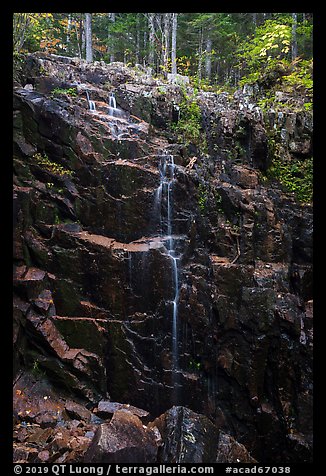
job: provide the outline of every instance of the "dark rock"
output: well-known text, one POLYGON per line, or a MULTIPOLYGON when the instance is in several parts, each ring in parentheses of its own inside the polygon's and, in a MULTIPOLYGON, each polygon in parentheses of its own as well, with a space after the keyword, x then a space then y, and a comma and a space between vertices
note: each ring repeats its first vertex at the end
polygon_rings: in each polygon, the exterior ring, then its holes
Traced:
POLYGON ((30 443, 34 443, 39 445, 44 446, 53 435, 53 429, 51 428, 39 428, 41 429, 35 431, 27 440, 30 443))
POLYGON ((149 428, 157 427, 162 436, 162 446, 159 451, 159 461, 163 463, 206 463, 215 462, 217 453, 218 429, 206 416, 198 414, 185 407, 178 406, 172 408, 152 422, 149 426, 149 428))
POLYGON ((13 449, 13 462, 16 463, 27 463, 34 462, 36 457, 37 457, 38 451, 37 449, 24 444, 15 444, 14 442, 13 449))
POLYGON ((97 415, 102 418, 107 418, 112 416, 116 411, 121 410, 125 410, 131 413, 141 419, 141 421, 145 423, 149 416, 149 412, 145 410, 138 408, 128 404, 121 404, 121 403, 102 400, 98 404, 97 411, 97 415))
POLYGON ((217 453, 218 453, 216 461, 218 463, 258 463, 250 454, 244 446, 236 441, 233 437, 221 431, 219 435, 218 446, 217 453))
POLYGON ((35 458, 35 462, 39 462, 44 463, 48 462, 50 458, 50 452, 48 450, 44 450, 39 453, 38 454, 36 460, 35 458))
MULTIPOLYGON (((210 417, 225 433, 245 445, 258 461, 278 463, 308 461, 311 455, 312 347, 312 204, 299 204, 275 183, 266 182, 260 171, 265 171, 273 157, 273 142, 283 160, 308 159, 312 152, 312 115, 307 111, 271 111, 264 113, 255 105, 262 91, 250 85, 232 97, 227 93, 199 92, 198 97, 209 154, 202 156, 193 150, 193 145, 175 144, 167 129, 176 118, 183 91, 176 85, 163 83, 142 69, 134 70, 120 63, 107 64, 45 54, 32 54, 22 66, 21 84, 32 84, 34 90, 15 88, 14 97, 14 371, 18 380, 15 389, 24 393, 15 396, 15 424, 23 426, 15 435, 17 443, 25 445, 32 425, 69 430, 73 444, 54 445, 52 450, 37 447, 37 455, 49 450, 49 462, 81 462, 88 439, 74 431, 86 431, 85 424, 69 420, 61 399, 51 406, 50 392, 34 383, 49 379, 70 400, 96 403, 109 399, 127 402, 159 416, 175 403, 210 417), (178 371, 172 371, 172 345, 174 281, 166 234, 166 201, 161 204, 161 221, 154 205, 160 181, 159 162, 163 152, 174 154, 175 179, 171 188, 172 230, 178 259, 179 281, 177 328, 178 371), (76 87, 78 97, 49 98, 52 87, 76 87), (107 98, 112 91, 123 114, 118 118, 107 116, 107 98), (98 110, 89 113, 84 91, 88 88, 98 110), (36 163, 35 153, 48 158, 48 166, 36 163), (32 369, 36 379, 24 379, 24 369, 32 369), (58 165, 72 173, 60 175, 58 165)), ((186 436, 186 416, 176 413, 183 422, 183 440, 189 454, 180 455, 171 435, 169 446, 177 458, 204 460, 208 446, 204 436, 197 450, 186 436)), ((225 446, 240 450, 229 436, 224 437, 225 446)), ((101 425, 102 421, 91 413, 91 424, 101 425)), ((290 106, 290 98, 283 94, 280 99, 290 106)), ((161 444, 156 430, 155 445, 161 444)), ((24 459, 30 457, 26 445, 24 459)), ((83 417, 72 412, 72 418, 83 417)))
POLYGON ((78 420, 82 420, 88 423, 91 419, 91 412, 84 406, 75 402, 71 401, 67 401, 65 404, 65 409, 69 416, 78 420))
POLYGON ((85 463, 156 463, 157 448, 153 434, 151 431, 145 429, 138 417, 126 411, 118 410, 114 415, 110 423, 105 423, 99 426, 91 443, 85 455, 84 460, 85 463))

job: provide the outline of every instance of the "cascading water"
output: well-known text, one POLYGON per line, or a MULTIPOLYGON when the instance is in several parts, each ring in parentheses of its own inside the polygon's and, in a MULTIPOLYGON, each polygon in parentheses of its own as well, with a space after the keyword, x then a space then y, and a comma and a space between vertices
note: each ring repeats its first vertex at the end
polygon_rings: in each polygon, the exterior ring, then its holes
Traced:
POLYGON ((120 117, 123 115, 123 111, 121 109, 117 108, 116 101, 115 97, 113 91, 108 98, 109 106, 108 111, 108 115, 115 117, 120 117))
POLYGON ((160 183, 155 195, 155 211, 159 214, 160 232, 162 238, 166 237, 168 254, 171 260, 172 268, 172 281, 174 291, 172 305, 172 365, 173 403, 177 403, 178 395, 179 363, 178 340, 178 309, 179 287, 179 275, 178 262, 179 258, 176 253, 174 239, 172 232, 173 212, 173 187, 175 180, 175 167, 173 155, 162 155, 160 158, 159 168, 160 174, 160 183), (163 218, 163 212, 166 216, 166 219, 163 218))
POLYGON ((89 93, 87 89, 86 92, 86 94, 89 106, 90 111, 96 111, 96 109, 95 102, 91 100, 90 99, 89 93))

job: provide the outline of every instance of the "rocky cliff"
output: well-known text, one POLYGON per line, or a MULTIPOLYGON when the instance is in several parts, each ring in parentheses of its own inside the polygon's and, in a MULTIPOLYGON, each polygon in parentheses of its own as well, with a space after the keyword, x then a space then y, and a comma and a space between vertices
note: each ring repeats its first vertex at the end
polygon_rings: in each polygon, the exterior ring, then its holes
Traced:
POLYGON ((263 177, 272 160, 270 130, 285 160, 305 160, 312 155, 312 119, 309 111, 262 111, 255 102, 254 92, 247 89, 233 95, 200 92, 197 99, 202 115, 201 133, 207 144, 205 153, 196 145, 179 143, 171 125, 178 122, 178 106, 184 94, 182 87, 165 83, 139 69, 128 68, 121 63, 86 63, 76 59, 54 56, 28 55, 21 67, 14 89, 14 313, 15 424, 16 460, 43 461, 79 461, 86 454, 90 461, 104 461, 93 446, 127 425, 135 426, 135 437, 148 443, 130 456, 130 462, 191 461, 173 452, 173 436, 169 435, 169 420, 177 419, 182 439, 182 421, 193 418, 216 435, 213 449, 202 443, 196 461, 225 461, 226 447, 237 445, 260 462, 306 462, 312 459, 312 208, 263 177), (146 436, 137 416, 123 416, 120 407, 109 422, 98 417, 99 402, 104 400, 138 407, 149 413, 148 422, 164 414, 159 423, 148 425, 146 436), (58 444, 57 428, 76 432, 75 448, 58 444), (37 450, 28 445, 37 429, 33 424, 41 427, 37 450), (41 409, 36 404, 43 391, 49 396, 41 409), (96 110, 90 110, 92 100, 96 110))

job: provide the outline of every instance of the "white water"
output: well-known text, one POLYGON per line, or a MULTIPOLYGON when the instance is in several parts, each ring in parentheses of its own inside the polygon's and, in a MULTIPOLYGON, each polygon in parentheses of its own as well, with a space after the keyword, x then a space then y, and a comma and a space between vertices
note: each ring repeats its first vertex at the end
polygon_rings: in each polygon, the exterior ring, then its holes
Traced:
POLYGON ((86 92, 86 94, 89 106, 90 111, 96 111, 96 109, 95 102, 91 100, 90 99, 89 93, 87 89, 86 92))
POLYGON ((124 115, 122 110, 118 108, 117 109, 116 100, 114 94, 115 93, 111 93, 108 100, 109 102, 108 115, 114 117, 121 117, 124 115))
POLYGON ((173 221, 173 188, 175 181, 175 167, 173 155, 162 155, 160 159, 159 169, 160 173, 160 183, 156 191, 155 198, 155 203, 154 207, 159 217, 160 225, 160 232, 162 236, 167 238, 167 242, 168 254, 171 260, 172 268, 173 297, 172 306, 172 371, 173 373, 174 399, 177 399, 178 376, 179 362, 178 339, 178 309, 179 287, 179 277, 178 262, 179 258, 176 253, 172 231, 173 221))

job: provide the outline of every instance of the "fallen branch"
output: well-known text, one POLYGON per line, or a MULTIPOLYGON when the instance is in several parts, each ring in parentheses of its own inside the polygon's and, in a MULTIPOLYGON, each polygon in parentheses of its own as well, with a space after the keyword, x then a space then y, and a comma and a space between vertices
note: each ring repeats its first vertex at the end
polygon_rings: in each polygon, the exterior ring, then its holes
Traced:
POLYGON ((186 167, 186 168, 190 170, 191 169, 192 169, 196 161, 197 161, 197 157, 192 157, 186 167))
POLYGON ((233 264, 237 261, 240 256, 241 252, 240 253, 239 239, 237 234, 236 236, 237 252, 237 253, 236 257, 232 260, 231 264, 233 264))

